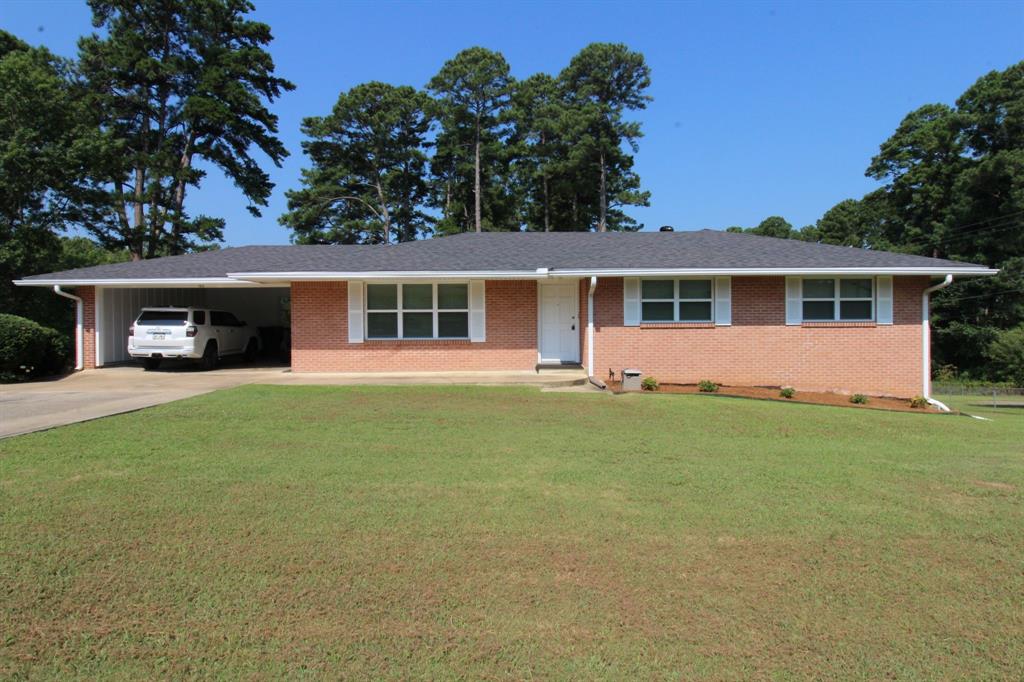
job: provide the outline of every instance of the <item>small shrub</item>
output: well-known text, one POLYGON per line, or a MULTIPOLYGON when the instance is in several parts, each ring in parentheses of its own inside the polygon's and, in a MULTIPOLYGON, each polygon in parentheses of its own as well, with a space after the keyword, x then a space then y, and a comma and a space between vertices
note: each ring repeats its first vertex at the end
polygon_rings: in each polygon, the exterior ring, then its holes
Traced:
POLYGON ((792 387, 783 387, 780 391, 780 397, 787 399, 792 399, 795 394, 795 389, 792 387))
POLYGON ((945 364, 938 367, 935 371, 933 377, 936 382, 953 382, 958 380, 958 371, 956 366, 951 364, 945 364))
POLYGON ((645 377, 641 383, 641 389, 645 391, 657 391, 659 386, 658 381, 653 377, 645 377))
POLYGON ((911 408, 919 409, 928 407, 928 403, 927 399, 923 396, 914 396, 909 402, 911 408))
POLYGON ((698 384, 698 388, 700 392, 706 392, 710 393, 717 392, 719 388, 718 384, 712 381, 708 380, 701 380, 698 384))
POLYGON ((31 320, 14 315, 0 314, 0 382, 15 382, 62 372, 68 359, 68 341, 57 331, 43 326, 31 320))
POLYGON ((850 402, 854 404, 868 404, 868 398, 866 395, 857 393, 859 394, 853 394, 850 398, 850 402))

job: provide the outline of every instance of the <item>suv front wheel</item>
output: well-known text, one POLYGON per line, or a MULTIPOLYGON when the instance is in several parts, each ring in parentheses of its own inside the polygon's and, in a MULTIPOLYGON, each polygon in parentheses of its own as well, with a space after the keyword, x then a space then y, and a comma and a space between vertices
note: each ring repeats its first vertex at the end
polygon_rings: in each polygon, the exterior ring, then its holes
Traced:
POLYGON ((210 341, 206 346, 200 362, 200 366, 202 370, 207 371, 215 369, 218 363, 218 351, 216 342, 210 341))

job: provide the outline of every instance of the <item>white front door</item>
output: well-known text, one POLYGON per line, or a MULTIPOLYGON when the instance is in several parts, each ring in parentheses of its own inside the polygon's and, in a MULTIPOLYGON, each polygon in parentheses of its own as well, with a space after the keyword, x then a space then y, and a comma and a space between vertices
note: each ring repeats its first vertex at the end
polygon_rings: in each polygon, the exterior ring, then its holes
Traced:
POLYGON ((578 299, 578 280, 539 282, 538 346, 540 363, 579 363, 578 299))

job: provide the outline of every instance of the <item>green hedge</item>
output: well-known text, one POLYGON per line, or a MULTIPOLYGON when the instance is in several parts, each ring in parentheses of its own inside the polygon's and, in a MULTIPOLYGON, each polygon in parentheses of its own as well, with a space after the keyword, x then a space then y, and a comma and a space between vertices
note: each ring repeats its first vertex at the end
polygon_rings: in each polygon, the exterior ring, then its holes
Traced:
POLYGON ((7 383, 27 380, 60 373, 66 369, 69 353, 69 343, 67 338, 54 329, 46 327, 26 318, 8 314, 0 314, 0 382, 7 383))

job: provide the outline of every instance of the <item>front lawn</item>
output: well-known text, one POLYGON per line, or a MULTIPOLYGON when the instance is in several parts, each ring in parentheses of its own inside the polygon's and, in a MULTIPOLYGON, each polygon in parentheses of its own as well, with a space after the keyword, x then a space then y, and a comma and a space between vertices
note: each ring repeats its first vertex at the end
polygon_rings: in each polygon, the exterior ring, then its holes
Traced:
POLYGON ((531 388, 395 387, 360 388, 251 386, 0 442, 0 677, 257 677, 312 675, 333 678, 684 678, 803 677, 1020 679, 1024 672, 1024 411, 1005 410, 988 423, 964 417, 893 413, 708 397, 543 393, 531 388))

